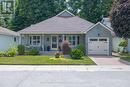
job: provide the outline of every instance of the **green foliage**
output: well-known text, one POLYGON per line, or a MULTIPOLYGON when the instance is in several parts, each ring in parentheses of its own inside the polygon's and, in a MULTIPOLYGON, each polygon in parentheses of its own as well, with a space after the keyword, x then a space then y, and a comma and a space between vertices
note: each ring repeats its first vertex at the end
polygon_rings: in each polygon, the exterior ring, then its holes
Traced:
POLYGON ((5 52, 0 52, 0 57, 4 57, 5 56, 5 52))
POLYGON ((66 2, 68 3, 67 4, 68 8, 67 9, 74 14, 78 15, 78 11, 81 10, 83 4, 83 0, 70 0, 66 2))
POLYGON ((79 46, 78 44, 76 48, 82 51, 85 56, 86 52, 85 45, 83 44, 79 44, 79 46))
POLYGON ((10 48, 9 48, 7 52, 7 56, 12 57, 16 56, 18 52, 18 49, 16 47, 12 47, 10 48))
POLYGON ((82 51, 78 49, 74 49, 73 51, 72 49, 71 56, 73 59, 81 59, 83 56, 84 55, 82 51))
POLYGON ((20 55, 24 55, 25 51, 25 46, 23 45, 18 45, 18 54, 20 55))
POLYGON ((126 40, 122 40, 119 44, 120 47, 127 47, 128 43, 128 41, 126 40))
POLYGON ((113 6, 112 10, 111 11, 111 20, 112 26, 116 35, 119 37, 124 38, 130 38, 130 0, 116 0, 114 5, 113 6))
POLYGON ((35 48, 34 48, 30 49, 30 50, 26 52, 26 55, 39 55, 39 51, 35 48))
POLYGON ((51 17, 56 15, 57 14, 61 11, 65 9, 66 8, 65 4, 65 0, 17 0, 16 3, 15 15, 13 17, 9 27, 12 29, 14 29, 16 31, 20 30, 29 26, 33 24, 39 23, 40 22, 51 17))
POLYGON ((64 41, 62 45, 62 51, 64 55, 67 55, 71 53, 71 48, 68 41, 64 41))
POLYGON ((80 15, 82 18, 86 18, 85 19, 94 23, 98 23, 96 22, 101 21, 102 17, 102 15, 107 16, 108 16, 109 12, 109 11, 111 8, 113 1, 114 0, 83 0, 83 8, 81 10, 80 15))

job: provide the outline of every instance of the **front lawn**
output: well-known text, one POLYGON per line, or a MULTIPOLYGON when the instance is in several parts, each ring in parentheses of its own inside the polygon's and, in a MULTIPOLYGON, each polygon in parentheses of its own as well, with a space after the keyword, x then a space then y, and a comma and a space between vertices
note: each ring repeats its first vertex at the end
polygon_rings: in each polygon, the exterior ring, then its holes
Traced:
POLYGON ((120 59, 122 59, 126 61, 130 62, 130 54, 121 54, 120 57, 120 59))
POLYGON ((51 57, 53 56, 17 56, 15 57, 0 57, 0 64, 3 65, 3 64, 7 65, 5 64, 10 65, 16 65, 14 64, 18 65, 16 64, 21 65, 25 65, 23 64, 28 65, 95 65, 95 61, 94 63, 89 57, 83 57, 83 58, 79 60, 75 60, 70 58, 56 58, 58 59, 51 57))

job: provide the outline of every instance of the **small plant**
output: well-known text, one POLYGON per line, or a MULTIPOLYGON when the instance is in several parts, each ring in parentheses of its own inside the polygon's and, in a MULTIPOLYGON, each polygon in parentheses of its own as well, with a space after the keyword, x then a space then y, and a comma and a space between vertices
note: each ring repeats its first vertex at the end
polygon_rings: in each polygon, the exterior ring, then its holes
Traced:
POLYGON ((123 54, 125 52, 127 51, 125 51, 128 44, 128 41, 124 39, 125 40, 122 40, 119 44, 120 47, 123 47, 123 54))
POLYGON ((86 51, 85 46, 84 44, 79 44, 79 46, 78 44, 76 48, 82 51, 85 56, 86 52, 85 49, 86 51))
POLYGON ((62 45, 62 51, 64 55, 67 55, 71 53, 71 47, 69 46, 69 42, 68 41, 64 41, 62 45))
POLYGON ((24 55, 25 53, 25 46, 23 45, 18 45, 18 54, 20 55, 24 55))
POLYGON ((0 57, 4 57, 5 56, 5 52, 0 52, 0 57))
POLYGON ((6 56, 13 57, 17 55, 18 53, 18 49, 15 47, 11 47, 13 48, 9 48, 6 54, 6 56))
POLYGON ((55 53, 55 58, 60 58, 60 53, 58 52, 55 53))
POLYGON ((82 51, 78 49, 74 49, 74 51, 73 49, 70 56, 74 59, 81 59, 83 56, 84 55, 82 51))
POLYGON ((39 51, 35 48, 30 49, 28 52, 25 53, 28 55, 39 55, 39 51))

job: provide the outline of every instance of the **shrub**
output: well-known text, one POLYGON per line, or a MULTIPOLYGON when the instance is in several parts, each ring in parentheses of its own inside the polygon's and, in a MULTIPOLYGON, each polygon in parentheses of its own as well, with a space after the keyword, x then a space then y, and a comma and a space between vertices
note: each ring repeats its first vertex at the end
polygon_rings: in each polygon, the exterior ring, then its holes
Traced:
POLYGON ((18 45, 18 54, 20 55, 24 55, 25 53, 25 46, 23 45, 18 45))
POLYGON ((119 44, 120 47, 127 47, 128 43, 128 41, 126 40, 122 40, 119 44))
POLYGON ((78 44, 76 48, 82 51, 85 56, 86 52, 85 45, 83 44, 79 44, 79 46, 78 44))
POLYGON ((5 56, 5 52, 0 52, 0 57, 4 57, 5 56))
POLYGON ((120 47, 123 47, 123 51, 124 53, 128 44, 128 41, 126 40, 122 40, 119 44, 120 47))
POLYGON ((28 52, 25 53, 28 55, 39 55, 39 51, 35 48, 30 49, 28 52))
POLYGON ((13 57, 17 55, 18 51, 16 47, 11 47, 13 48, 9 48, 7 52, 6 56, 13 57))
POLYGON ((71 58, 76 59, 81 59, 83 56, 84 55, 82 51, 78 49, 74 49, 73 51, 72 49, 71 56, 70 54, 71 58))
POLYGON ((71 52, 71 47, 69 46, 69 42, 68 41, 64 41, 62 45, 62 50, 64 55, 72 53, 71 52))

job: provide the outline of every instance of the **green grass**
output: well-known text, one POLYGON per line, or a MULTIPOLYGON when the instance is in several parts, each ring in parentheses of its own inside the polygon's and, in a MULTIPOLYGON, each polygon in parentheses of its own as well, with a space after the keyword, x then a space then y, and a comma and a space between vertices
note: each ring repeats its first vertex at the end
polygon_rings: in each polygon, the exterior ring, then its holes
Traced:
POLYGON ((89 57, 83 57, 83 58, 79 60, 75 60, 70 58, 61 58, 57 59, 52 57, 53 56, 18 56, 14 57, 1 57, 0 60, 0 64, 2 65, 6 64, 4 65, 95 65, 95 61, 94 63, 89 57))
POLYGON ((122 59, 126 61, 130 62, 130 54, 121 54, 120 57, 120 59, 122 59))

